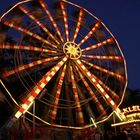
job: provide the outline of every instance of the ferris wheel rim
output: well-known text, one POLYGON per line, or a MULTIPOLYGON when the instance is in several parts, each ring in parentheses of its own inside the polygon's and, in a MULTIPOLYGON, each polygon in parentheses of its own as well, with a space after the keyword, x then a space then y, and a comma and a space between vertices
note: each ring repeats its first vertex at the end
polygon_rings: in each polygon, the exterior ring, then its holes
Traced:
MULTIPOLYGON (((96 17, 99 22, 100 23, 105 27, 115 41, 120 51, 123 58, 125 73, 125 79, 126 77, 125 81, 126 79, 125 84, 124 91, 125 91, 127 84, 127 73, 126 66, 126 62, 124 58, 123 54, 119 45, 117 41, 113 35, 109 30, 104 24, 105 23, 101 23, 103 22, 101 21, 96 17)), ((14 5, 8 12, 9 12, 14 8, 23 3, 29 2, 33 0, 25 0, 25 1, 17 3, 15 7, 14 5)), ((98 124, 99 123, 103 123, 101 122, 108 120, 106 119, 110 118, 110 116, 114 113, 112 112, 107 118, 102 121, 96 122, 98 124)), ((118 108, 122 101, 123 101, 124 93, 125 92, 123 92, 121 100, 117 106, 116 108, 118 108)), ((0 19, 0 21, 4 18, 5 14, 3 14, 0 19)), ((71 128, 75 128, 76 127, 67 126, 63 126, 64 128, 67 127, 71 128)), ((71 4, 71 3, 67 1, 63 0, 61 1, 65 2, 71 4)), ((82 8, 82 10, 86 10, 86 11, 87 12, 91 14, 91 13, 87 11, 86 9, 82 8)), ((81 55, 81 49, 80 51, 80 55, 79 55, 81 58, 82 53, 81 55)), ((58 125, 57 125, 53 125, 55 126, 62 127, 58 125)), ((72 3, 72 5, 74 5, 75 7, 75 4, 72 3)), ((67 36, 67 38, 68 43, 69 41, 67 36)), ((93 124, 88 127, 95 125, 93 124)), ((95 18, 93 14, 92 13, 93 17, 95 18)), ((77 58, 75 59, 79 59, 79 57, 77 58)), ((82 127, 78 127, 76 128, 80 128, 82 127)), ((79 9, 79 6, 77 5, 76 6, 78 6, 79 9)), ((75 61, 79 62, 77 60, 75 61)), ((83 126, 82 128, 84 128, 83 126)))

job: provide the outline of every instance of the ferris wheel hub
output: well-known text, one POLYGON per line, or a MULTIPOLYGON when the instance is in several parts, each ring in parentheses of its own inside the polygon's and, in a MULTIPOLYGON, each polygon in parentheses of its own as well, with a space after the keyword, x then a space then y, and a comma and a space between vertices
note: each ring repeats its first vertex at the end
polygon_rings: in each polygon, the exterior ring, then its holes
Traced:
POLYGON ((63 50, 65 54, 69 56, 70 59, 76 59, 80 58, 82 53, 81 54, 81 49, 80 48, 76 43, 72 42, 68 41, 70 42, 66 42, 63 47, 63 50))

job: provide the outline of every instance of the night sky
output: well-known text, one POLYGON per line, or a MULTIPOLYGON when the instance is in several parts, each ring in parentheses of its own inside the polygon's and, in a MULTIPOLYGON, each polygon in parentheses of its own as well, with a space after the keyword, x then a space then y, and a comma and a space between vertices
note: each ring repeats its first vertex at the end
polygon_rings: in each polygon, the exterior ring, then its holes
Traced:
MULTIPOLYGON (((128 72, 128 78, 129 80, 128 87, 133 89, 140 88, 140 73, 139 75, 140 69, 140 42, 139 44, 140 38, 140 0, 120 0, 114 1, 116 0, 68 0, 75 3, 85 8, 95 15, 100 19, 101 19, 114 35, 118 41, 122 49, 126 59, 128 72)), ((0 17, 8 8, 8 7, 13 5, 20 0, 0 0, 0 17)))

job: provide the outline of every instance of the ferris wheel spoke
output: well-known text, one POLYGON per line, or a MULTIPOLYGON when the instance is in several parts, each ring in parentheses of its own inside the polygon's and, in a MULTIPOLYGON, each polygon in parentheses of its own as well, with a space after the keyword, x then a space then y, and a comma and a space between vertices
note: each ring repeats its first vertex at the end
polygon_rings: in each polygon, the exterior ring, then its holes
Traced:
POLYGON ((39 52, 52 53, 56 53, 56 51, 46 49, 42 48, 40 48, 33 46, 17 45, 11 44, 0 44, 0 49, 9 49, 20 50, 33 51, 39 52))
POLYGON ((87 40, 89 40, 87 39, 91 37, 92 34, 93 36, 93 32, 94 33, 96 29, 100 27, 100 23, 98 21, 95 25, 88 33, 81 41, 78 45, 79 46, 80 46, 87 40))
POLYGON ((89 80, 95 87, 98 91, 108 102, 114 111, 115 110, 117 109, 117 105, 116 104, 107 93, 105 90, 101 85, 99 80, 97 80, 95 76, 89 71, 88 70, 82 63, 80 60, 77 60, 75 61, 79 69, 81 69, 82 72, 89 80))
POLYGON ((113 38, 109 38, 109 39, 103 41, 97 44, 93 45, 89 47, 87 47, 81 50, 82 52, 94 49, 98 48, 104 45, 113 43, 113 38))
POLYGON ((77 36, 80 29, 80 27, 82 20, 83 14, 83 10, 81 9, 79 13, 79 15, 76 28, 75 31, 72 41, 75 42, 77 36))
POLYGON ((57 86, 58 91, 57 89, 56 94, 54 98, 55 98, 54 105, 53 104, 53 109, 52 109, 50 117, 54 120, 55 120, 57 113, 58 105, 61 92, 62 88, 62 86, 65 74, 66 70, 66 65, 64 65, 64 67, 60 76, 59 82, 57 86))
POLYGON ((84 84, 86 88, 89 92, 89 94, 93 101, 95 103, 98 110, 101 115, 106 115, 106 112, 104 108, 96 96, 95 93, 94 93, 89 85, 82 74, 76 66, 76 68, 77 70, 81 79, 84 84))
POLYGON ((91 63, 84 60, 81 61, 88 65, 98 70, 100 70, 100 71, 115 77, 119 79, 124 81, 124 76, 121 75, 108 70, 97 65, 91 63))
POLYGON ((90 58, 94 59, 105 60, 111 60, 122 61, 124 59, 120 56, 101 56, 87 55, 82 55, 82 57, 90 58))
POLYGON ((26 34, 42 42, 51 46, 55 48, 56 48, 58 47, 53 44, 49 42, 45 39, 38 35, 32 32, 17 25, 14 25, 12 22, 8 21, 4 21, 4 23, 5 25, 15 29, 16 30, 17 30, 26 34))
POLYGON ((43 1, 45 0, 39 0, 40 3, 42 7, 48 16, 53 25, 57 32, 57 33, 59 36, 62 42, 64 42, 64 40, 62 36, 56 23, 48 9, 47 4, 43 1))
POLYGON ((112 98, 116 99, 117 100, 121 98, 110 88, 106 85, 100 80, 96 77, 95 76, 96 80, 98 80, 101 86, 107 91, 108 91, 108 92, 112 98))
POLYGON ((16 73, 18 73, 24 70, 34 67, 38 65, 52 61, 58 59, 58 57, 53 57, 51 58, 47 58, 35 61, 28 64, 23 65, 19 67, 9 71, 5 71, 2 75, 2 77, 7 77, 16 73))
POLYGON ((38 25, 40 26, 38 27, 41 27, 49 36, 50 37, 58 44, 60 44, 56 38, 57 37, 54 37, 44 25, 36 18, 35 17, 32 13, 30 13, 28 9, 25 9, 27 8, 23 6, 19 6, 20 10, 23 12, 30 18, 38 25))
POLYGON ((65 31, 66 35, 66 41, 69 41, 69 34, 68 23, 68 19, 66 11, 66 8, 64 2, 60 2, 60 4, 63 16, 64 20, 65 31))
POLYGON ((94 75, 93 74, 94 77, 105 90, 109 92, 107 93, 110 93, 111 97, 115 98, 117 101, 119 98, 119 96, 111 89, 106 85, 99 79, 94 75))
POLYGON ((79 121, 81 124, 84 123, 84 119, 82 110, 79 99, 78 94, 78 93, 75 80, 74 77, 73 69, 71 65, 70 67, 70 69, 72 84, 72 88, 74 96, 74 98, 76 105, 77 108, 76 109, 78 116, 79 121))
MULTIPOLYGON (((65 75, 64 84, 65 82, 64 87, 66 95, 66 107, 67 105, 69 109, 67 109, 67 114, 69 123, 71 121, 72 124, 74 124, 74 120, 73 116, 72 107, 71 109, 73 101, 71 101, 71 97, 70 93, 71 91, 67 83, 68 83, 67 75, 68 76, 69 75, 68 72, 69 66, 67 62, 67 72, 66 70, 67 74, 65 75)), ((71 78, 70 75, 69 77, 71 78)))
POLYGON ((43 76, 41 80, 40 80, 29 94, 27 98, 23 103, 19 109, 16 113, 15 116, 17 119, 28 110, 33 103, 35 99, 40 93, 46 85, 53 77, 56 73, 63 65, 67 60, 68 57, 67 56, 65 57, 55 66, 48 72, 43 76))
POLYGON ((81 101, 85 100, 84 101, 82 105, 82 108, 84 108, 88 114, 88 115, 90 118, 91 119, 92 118, 95 123, 96 117, 95 116, 95 112, 94 112, 86 98, 85 94, 82 93, 82 89, 81 91, 79 87, 77 87, 79 95, 80 100, 83 100, 81 101))

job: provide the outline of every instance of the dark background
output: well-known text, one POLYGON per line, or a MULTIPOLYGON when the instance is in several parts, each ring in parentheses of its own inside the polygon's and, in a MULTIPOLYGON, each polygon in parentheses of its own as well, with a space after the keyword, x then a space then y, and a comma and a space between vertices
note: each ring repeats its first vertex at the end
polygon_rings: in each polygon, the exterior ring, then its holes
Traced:
MULTIPOLYGON (((140 19, 140 0, 116 0, 118 1, 112 0, 68 0, 75 3, 85 8, 102 20, 107 26, 114 35, 118 41, 122 49, 126 59, 128 72, 128 78, 129 80, 128 87, 133 89, 140 88, 140 73, 139 75, 140 69, 140 19)), ((8 7, 13 5, 17 2, 19 2, 19 0, 0 0, 0 16, 5 12, 7 11, 8 7)))

